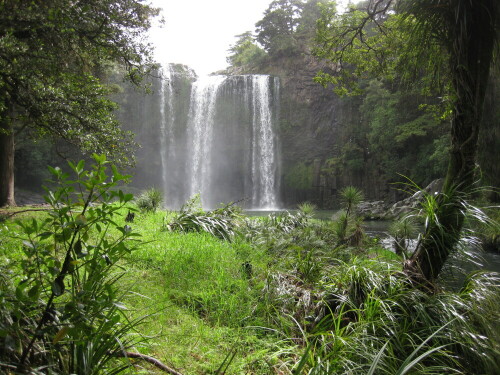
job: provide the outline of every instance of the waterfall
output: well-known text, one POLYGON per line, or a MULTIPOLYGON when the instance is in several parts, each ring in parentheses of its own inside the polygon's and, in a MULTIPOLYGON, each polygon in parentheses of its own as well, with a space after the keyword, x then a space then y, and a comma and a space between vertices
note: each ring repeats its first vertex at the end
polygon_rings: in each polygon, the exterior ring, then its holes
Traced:
POLYGON ((175 121, 175 113, 173 103, 174 98, 173 91, 173 79, 174 73, 169 63, 162 71, 160 85, 160 101, 159 105, 160 109, 160 138, 161 144, 160 151, 162 172, 161 170, 164 197, 169 196, 169 178, 171 169, 169 163, 170 160, 175 160, 175 152, 173 146, 173 125, 175 121))
POLYGON ((276 149, 272 119, 272 104, 270 96, 270 77, 263 75, 253 75, 252 80, 253 114, 252 129, 252 168, 251 166, 253 187, 252 204, 260 208, 277 208, 276 155, 275 157, 276 149))
POLYGON ((162 180, 167 207, 177 209, 192 196, 199 193, 204 208, 208 209, 216 207, 220 204, 238 201, 247 208, 262 209, 270 209, 277 208, 279 204, 279 152, 277 136, 274 128, 278 117, 279 79, 266 75, 212 76, 198 78, 190 87, 189 103, 181 100, 177 92, 181 90, 177 86, 182 79, 172 80, 172 70, 164 73, 165 80, 160 89, 160 124, 162 180), (167 76, 172 84, 167 85, 167 76))
POLYGON ((212 166, 213 136, 213 129, 215 118, 215 108, 218 89, 225 79, 225 76, 208 76, 200 79, 194 83, 191 96, 190 107, 187 129, 190 142, 191 152, 191 158, 188 170, 190 173, 190 196, 199 193, 202 197, 202 202, 207 203, 203 198, 207 196, 210 190, 212 166))

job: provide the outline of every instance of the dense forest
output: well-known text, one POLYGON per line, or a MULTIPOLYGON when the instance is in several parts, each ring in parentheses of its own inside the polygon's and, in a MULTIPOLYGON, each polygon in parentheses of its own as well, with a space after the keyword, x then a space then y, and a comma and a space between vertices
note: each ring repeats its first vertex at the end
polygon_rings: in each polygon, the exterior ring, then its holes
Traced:
MULTIPOLYGON (((160 12, 142 0, 52 0, 48 1, 6 0, 0 4, 0 373, 13 374, 335 374, 497 374, 500 367, 499 295, 500 195, 500 109, 496 106, 499 90, 500 5, 497 0, 364 0, 342 9, 330 0, 272 0, 253 30, 242 32, 228 51, 228 68, 204 79, 182 64, 156 65, 144 36, 160 12), (243 210, 244 199, 233 185, 226 187, 237 199, 206 207, 206 196, 194 189, 197 177, 188 170, 205 172, 200 159, 212 157, 198 149, 208 140, 229 153, 209 161, 222 166, 214 177, 236 176, 241 188, 259 190, 248 195, 274 209, 278 201, 268 188, 279 190, 280 204, 295 210, 259 213, 243 210), (382 229, 370 230, 363 207, 376 204, 382 229), (178 190, 179 209, 170 209, 165 201, 178 190), (334 208, 323 221, 317 209, 334 208), (273 158, 261 158, 261 151, 272 151, 273 158), (197 133, 198 143, 192 142, 190 132, 197 133), (242 166, 250 166, 251 174, 241 172, 242 166)), ((210 186, 210 180, 201 178, 202 186, 210 186)))

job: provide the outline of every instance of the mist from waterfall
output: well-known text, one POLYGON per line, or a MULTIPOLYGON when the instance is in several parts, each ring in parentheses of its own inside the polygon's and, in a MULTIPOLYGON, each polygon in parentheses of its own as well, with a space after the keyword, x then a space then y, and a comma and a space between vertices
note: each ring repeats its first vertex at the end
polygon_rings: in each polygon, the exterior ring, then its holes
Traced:
POLYGON ((164 69, 162 82, 159 92, 160 111, 161 173, 166 206, 172 209, 177 209, 195 194, 199 194, 204 208, 208 209, 217 207, 222 203, 239 202, 244 208, 261 209, 275 209, 279 207, 279 144, 274 127, 277 123, 279 108, 279 79, 266 75, 212 76, 202 77, 193 82, 190 90, 189 103, 182 103, 176 94, 176 74, 170 69, 164 69), (184 110, 185 115, 177 115, 184 110))
POLYGON ((162 173, 162 179, 163 193, 165 197, 169 195, 168 187, 169 185, 169 176, 168 171, 172 169, 169 167, 169 160, 175 160, 175 153, 173 147, 173 127, 175 120, 175 113, 173 103, 174 98, 173 89, 173 77, 175 72, 168 63, 167 66, 162 69, 160 79, 160 133, 161 146, 160 149, 162 173))

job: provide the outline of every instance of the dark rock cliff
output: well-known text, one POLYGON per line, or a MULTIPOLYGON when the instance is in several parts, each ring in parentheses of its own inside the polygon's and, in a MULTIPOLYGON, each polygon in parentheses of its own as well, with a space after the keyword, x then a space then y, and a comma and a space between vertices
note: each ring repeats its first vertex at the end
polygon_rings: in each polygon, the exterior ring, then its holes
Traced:
POLYGON ((243 69, 226 71, 225 74, 259 73, 279 76, 281 84, 281 100, 279 130, 281 144, 283 169, 282 182, 282 200, 287 207, 292 207, 304 201, 310 201, 323 208, 338 207, 337 194, 346 185, 353 185, 362 189, 367 199, 394 199, 386 181, 382 180, 376 165, 372 161, 368 152, 364 152, 363 159, 358 168, 341 174, 329 170, 328 166, 329 160, 338 156, 342 147, 349 141, 346 130, 348 127, 359 126, 361 120, 358 108, 362 101, 361 97, 340 98, 330 87, 325 88, 313 80, 319 70, 329 71, 329 67, 321 64, 310 55, 304 54, 294 57, 284 57, 272 60, 267 64, 243 69))

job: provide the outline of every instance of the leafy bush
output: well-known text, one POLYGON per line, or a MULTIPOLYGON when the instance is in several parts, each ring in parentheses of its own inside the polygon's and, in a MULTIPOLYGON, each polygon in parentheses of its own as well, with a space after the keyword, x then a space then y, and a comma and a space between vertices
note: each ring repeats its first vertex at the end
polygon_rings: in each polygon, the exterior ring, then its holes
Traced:
POLYGON ((435 294, 409 287, 406 279, 396 273, 400 266, 379 261, 372 261, 355 258, 332 269, 329 283, 325 285, 323 317, 312 329, 307 338, 308 346, 302 359, 295 369, 296 373, 308 373, 335 374, 339 373, 364 374, 402 374, 406 373, 425 374, 495 374, 498 367, 499 330, 496 323, 499 318, 498 302, 500 297, 497 285, 499 280, 498 273, 474 273, 459 293, 440 292, 435 294))
POLYGON ((171 231, 194 232, 206 232, 224 240, 231 241, 235 234, 235 229, 237 225, 236 221, 240 217, 241 209, 233 204, 230 204, 214 210, 206 212, 202 210, 195 197, 188 202, 182 209, 178 215, 165 227, 171 231))
POLYGON ((116 358, 134 343, 135 338, 129 333, 138 322, 128 320, 124 315, 120 301, 124 293, 119 291, 117 284, 124 272, 116 264, 137 246, 136 236, 131 227, 118 225, 115 218, 120 215, 119 211, 134 197, 113 189, 117 183, 128 179, 111 166, 112 174, 108 176, 108 166, 104 156, 94 155, 95 165, 89 170, 85 170, 83 160, 77 164, 69 163, 74 176, 64 173, 58 168, 49 168, 56 189, 47 191, 45 199, 51 208, 44 220, 18 221, 22 233, 19 239, 22 243, 22 254, 19 259, 13 259, 9 267, 3 267, 1 275, 10 275, 0 280, 0 297, 2 313, 0 320, 0 361, 3 367, 21 372, 40 373, 49 370, 51 374, 77 374, 120 373, 129 366, 129 362, 120 362, 116 358))
POLYGON ((143 212, 155 212, 160 206, 163 202, 163 193, 159 190, 155 188, 150 188, 142 193, 138 198, 136 202, 137 207, 143 212))
POLYGON ((312 218, 313 217, 316 210, 316 205, 313 204, 308 202, 304 202, 298 206, 298 208, 300 212, 308 217, 312 218))

